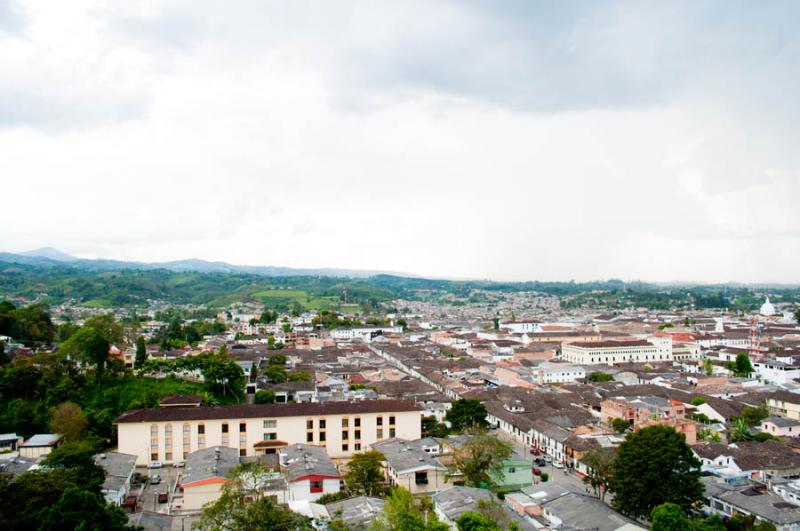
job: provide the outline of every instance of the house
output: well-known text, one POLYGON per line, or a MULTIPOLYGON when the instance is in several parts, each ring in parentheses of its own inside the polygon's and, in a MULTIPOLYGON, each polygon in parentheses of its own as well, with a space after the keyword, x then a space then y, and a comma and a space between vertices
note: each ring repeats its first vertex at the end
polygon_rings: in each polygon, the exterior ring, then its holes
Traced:
POLYGON ((724 517, 731 517, 736 514, 755 516, 756 524, 765 521, 771 523, 780 531, 795 531, 800 530, 800 506, 786 501, 778 494, 769 490, 765 484, 751 482, 731 484, 709 477, 701 477, 705 489, 704 498, 707 504, 703 509, 706 512, 724 517))
POLYGON ((800 366, 785 362, 772 359, 763 359, 761 360, 754 360, 752 364, 755 374, 759 376, 763 382, 781 385, 792 383, 794 379, 800 378, 800 366))
POLYGON ((685 406, 682 402, 672 401, 656 396, 640 396, 636 397, 614 397, 601 402, 601 421, 608 423, 617 417, 628 421, 635 430, 657 424, 668 425, 684 435, 688 444, 692 445, 696 443, 696 428, 695 423, 685 418, 686 413, 685 406))
POLYGON ((137 455, 137 465, 144 465, 152 461, 171 463, 185 459, 190 452, 214 446, 236 449, 240 456, 253 456, 274 453, 292 444, 302 443, 323 446, 333 459, 345 459, 381 440, 397 437, 412 440, 421 437, 421 420, 422 408, 410 400, 392 399, 380 399, 368 401, 333 401, 321 403, 247 404, 225 406, 175 407, 163 407, 128 411, 116 419, 119 452, 137 455))
POLYGON ((743 441, 727 445, 718 443, 702 443, 695 445, 692 449, 702 463, 701 470, 711 475, 721 478, 726 481, 737 481, 742 479, 749 478, 765 481, 776 478, 793 477, 800 475, 800 454, 794 452, 791 447, 774 440, 769 440, 762 443, 754 441, 743 441))
POLYGON ((785 391, 779 391, 767 397, 766 404, 771 414, 780 416, 795 420, 800 420, 800 394, 797 394, 785 391))
POLYGON ((529 530, 537 529, 529 520, 513 512, 507 505, 503 505, 491 491, 476 488, 460 486, 453 486, 431 496, 434 507, 434 511, 438 518, 452 529, 457 529, 456 521, 463 513, 477 510, 479 501, 496 502, 503 508, 509 520, 517 523, 520 529, 529 530))
POLYGON ((369 528, 372 521, 383 509, 385 503, 385 499, 363 496, 358 496, 344 500, 330 503, 325 506, 329 514, 329 520, 340 519, 344 522, 346 529, 353 531, 365 531, 369 528))
POLYGON ((387 481, 393 486, 401 486, 407 489, 413 494, 435 492, 450 485, 447 475, 448 468, 436 457, 440 450, 440 444, 435 440, 430 438, 413 440, 393 439, 373 444, 372 448, 382 453, 385 459, 387 481))
POLYGON ((17 450, 23 438, 14 433, 6 433, 4 434, 0 434, 0 453, 12 452, 17 450))
POLYGON ((50 453, 63 442, 63 436, 59 434, 36 434, 19 446, 19 456, 26 458, 35 459, 50 453))
POLYGON ((133 474, 134 474, 136 457, 135 455, 125 454, 114 452, 108 452, 95 455, 94 462, 104 470, 105 478, 101 490, 107 502, 120 506, 123 502, 129 491, 133 474))
POLYGON ((189 453, 186 459, 186 463, 179 476, 177 482, 179 489, 182 494, 181 498, 173 503, 173 507, 185 511, 196 511, 201 510, 204 504, 216 501, 219 497, 225 484, 230 481, 227 477, 229 471, 239 464, 239 452, 234 448, 214 446, 189 453))
POLYGON ((340 492, 341 478, 336 467, 323 447, 304 444, 293 444, 281 450, 280 455, 281 468, 288 484, 288 500, 307 500, 314 501, 326 494, 334 494, 340 492))
POLYGON ((763 420, 760 426, 760 430, 774 436, 783 437, 796 437, 800 436, 800 421, 790 419, 776 416, 769 416, 763 420))

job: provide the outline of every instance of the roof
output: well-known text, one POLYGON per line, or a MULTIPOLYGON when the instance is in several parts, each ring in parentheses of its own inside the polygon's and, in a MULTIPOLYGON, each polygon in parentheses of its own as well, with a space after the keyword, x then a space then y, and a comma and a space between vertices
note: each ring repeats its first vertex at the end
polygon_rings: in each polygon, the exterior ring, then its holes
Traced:
POLYGON ((203 402, 203 397, 198 395, 176 395, 172 396, 169 396, 162 399, 159 404, 162 406, 174 406, 191 405, 195 405, 199 406, 203 402))
POLYGON ((124 486, 132 474, 135 467, 137 456, 133 455, 116 452, 109 452, 95 455, 94 460, 95 464, 103 468, 105 475, 104 482, 102 488, 107 491, 120 491, 124 486))
POLYGON ((367 528, 371 522, 382 510, 385 503, 384 499, 363 496, 359 496, 349 499, 330 503, 326 505, 331 520, 337 518, 341 518, 348 529, 367 528))
POLYGON ((761 422, 765 423, 768 422, 773 424, 778 427, 791 427, 800 425, 800 421, 790 419, 782 417, 774 416, 768 416, 761 422))
POLYGON ((490 491, 471 487, 454 486, 433 495, 432 498, 436 506, 449 520, 455 521, 462 513, 474 510, 478 500, 484 499, 489 500, 496 498, 490 491))
POLYGON ((792 524, 800 522, 800 507, 787 502, 781 497, 763 488, 759 488, 753 485, 740 486, 736 487, 716 481, 709 477, 700 478, 705 487, 707 497, 713 497, 724 501, 734 506, 772 522, 778 526, 792 524))
POLYGON ((220 446, 214 446, 208 448, 197 450, 191 453, 187 457, 185 467, 180 478, 180 483, 184 488, 194 484, 217 478, 221 479, 225 478, 230 470, 239 464, 239 453, 238 449, 220 446))
POLYGON ((124 413, 114 421, 118 423, 227 419, 321 415, 422 411, 422 407, 416 405, 413 401, 397 399, 376 400, 352 402, 340 401, 317 403, 257 404, 248 404, 224 406, 154 408, 132 410, 124 413))
POLYGON ((372 444, 372 448, 382 453, 390 467, 399 474, 419 470, 431 469, 446 470, 445 466, 433 455, 425 451, 425 447, 439 447, 439 443, 433 439, 428 438, 411 441, 394 438, 372 444))
POLYGON ((47 447, 55 445, 63 436, 59 434, 36 434, 24 442, 19 448, 43 447, 47 447))
POLYGON ((293 444, 281 450, 284 471, 287 481, 296 481, 307 476, 324 476, 334 478, 339 478, 340 476, 336 467, 331 460, 324 447, 302 444, 293 444))
POLYGON ((614 531, 624 526, 631 526, 635 529, 646 529, 635 524, 635 522, 626 518, 595 497, 577 493, 567 493, 543 504, 546 511, 561 520, 563 529, 591 529, 599 531, 614 531))

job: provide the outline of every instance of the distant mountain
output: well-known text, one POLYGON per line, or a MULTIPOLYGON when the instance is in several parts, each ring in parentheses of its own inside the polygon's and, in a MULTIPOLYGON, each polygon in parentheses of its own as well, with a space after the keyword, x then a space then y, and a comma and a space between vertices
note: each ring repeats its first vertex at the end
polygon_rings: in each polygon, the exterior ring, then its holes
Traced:
POLYGON ((41 248, 30 251, 19 253, 20 255, 30 257, 46 258, 51 260, 63 262, 70 262, 78 259, 53 247, 43 247, 41 248))
POLYGON ((236 265, 218 261, 209 261, 198 259, 188 259, 165 262, 148 263, 102 259, 85 259, 77 258, 52 247, 45 247, 40 249, 19 253, 0 252, 0 261, 47 267, 68 265, 75 268, 90 271, 102 271, 122 269, 148 270, 161 269, 178 272, 231 273, 244 273, 265 276, 295 276, 302 275, 359 278, 365 278, 384 274, 414 277, 408 274, 383 271, 328 268, 295 268, 276 266, 254 266, 236 265))

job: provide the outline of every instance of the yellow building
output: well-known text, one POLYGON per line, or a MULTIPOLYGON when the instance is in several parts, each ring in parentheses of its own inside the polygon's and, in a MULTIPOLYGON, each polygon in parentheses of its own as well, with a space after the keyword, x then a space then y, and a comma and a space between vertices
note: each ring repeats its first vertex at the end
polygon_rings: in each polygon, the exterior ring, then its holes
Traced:
POLYGON ((412 440, 420 438, 422 409, 412 401, 388 399, 352 402, 340 401, 317 403, 302 403, 224 406, 214 407, 165 407, 127 411, 116 419, 118 438, 118 451, 137 456, 137 466, 157 461, 167 464, 183 460, 193 451, 214 446, 237 448, 240 456, 253 456, 261 454, 274 453, 291 444, 301 443, 322 446, 333 459, 347 459, 357 452, 367 450, 373 443, 394 437, 412 440))

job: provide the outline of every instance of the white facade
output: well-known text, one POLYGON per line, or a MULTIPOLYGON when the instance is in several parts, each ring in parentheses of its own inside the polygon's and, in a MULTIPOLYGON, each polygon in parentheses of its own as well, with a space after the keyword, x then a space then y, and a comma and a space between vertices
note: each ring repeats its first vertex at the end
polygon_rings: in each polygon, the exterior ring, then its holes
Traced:
POLYGON ((756 374, 759 375, 763 382, 781 385, 792 383, 795 378, 800 378, 800 367, 784 363, 776 360, 767 359, 754 361, 752 364, 756 374))
POLYGON ((507 329, 514 333, 541 332, 541 323, 532 321, 528 322, 512 322, 499 324, 501 329, 507 329))
POLYGON ((569 362, 584 365, 596 365, 600 364, 613 365, 624 363, 640 363, 673 361, 672 344, 671 337, 652 336, 644 340, 620 341, 609 341, 593 343, 580 342, 576 343, 569 343, 562 345, 562 359, 569 362))

